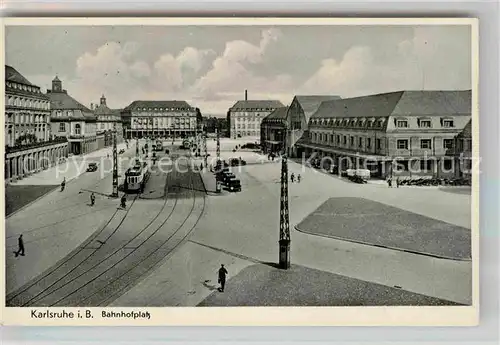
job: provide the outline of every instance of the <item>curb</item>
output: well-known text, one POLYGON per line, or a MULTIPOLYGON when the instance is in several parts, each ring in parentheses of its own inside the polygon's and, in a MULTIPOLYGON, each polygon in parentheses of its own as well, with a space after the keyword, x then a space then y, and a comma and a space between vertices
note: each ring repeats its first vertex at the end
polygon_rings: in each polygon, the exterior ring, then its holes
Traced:
POLYGON ((306 231, 302 230, 296 225, 294 229, 302 233, 320 237, 324 237, 343 241, 360 244, 368 246, 381 248, 418 255, 437 258, 442 259, 451 260, 455 261, 472 262, 472 258, 460 258, 452 257, 444 255, 439 255, 425 252, 421 252, 412 250, 389 246, 375 244, 363 241, 350 239, 343 237, 328 235, 319 234, 306 231))

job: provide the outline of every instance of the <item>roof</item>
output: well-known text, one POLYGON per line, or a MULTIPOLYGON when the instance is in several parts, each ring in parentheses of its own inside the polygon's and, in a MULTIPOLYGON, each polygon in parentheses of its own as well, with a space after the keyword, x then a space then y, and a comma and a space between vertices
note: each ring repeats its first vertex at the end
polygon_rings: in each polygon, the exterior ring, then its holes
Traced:
POLYGON ((296 95, 295 98, 300 105, 305 114, 307 121, 311 115, 317 110, 322 102, 341 99, 341 97, 336 95, 296 95))
POLYGON ((85 117, 94 117, 92 111, 80 103, 70 96, 65 92, 55 92, 51 91, 53 92, 48 93, 51 103, 51 109, 56 110, 81 110, 85 117))
POLYGON ((186 101, 170 100, 163 101, 147 100, 137 100, 132 102, 129 106, 125 107, 124 110, 130 110, 136 108, 192 108, 186 101))
POLYGON ((5 81, 9 81, 27 85, 31 86, 35 86, 30 82, 14 68, 10 66, 6 65, 5 66, 5 81))
POLYGON ((321 118, 332 117, 387 117, 392 115, 415 116, 438 115, 471 115, 471 90, 464 90, 462 91, 401 91, 374 95, 351 98, 323 102, 318 109, 312 116, 321 118))
POLYGON ((472 120, 469 120, 469 121, 466 125, 462 131, 459 135, 461 137, 472 137, 472 120))
POLYGON ((121 109, 111 109, 106 105, 101 104, 95 109, 94 110, 94 114, 97 115, 120 115, 121 109))
POLYGON ((230 109, 232 110, 241 109, 274 109, 279 108, 284 106, 280 101, 276 100, 240 100, 235 103, 230 109))
POLYGON ((281 107, 276 109, 264 118, 263 121, 267 120, 280 119, 286 119, 287 115, 288 107, 281 107))

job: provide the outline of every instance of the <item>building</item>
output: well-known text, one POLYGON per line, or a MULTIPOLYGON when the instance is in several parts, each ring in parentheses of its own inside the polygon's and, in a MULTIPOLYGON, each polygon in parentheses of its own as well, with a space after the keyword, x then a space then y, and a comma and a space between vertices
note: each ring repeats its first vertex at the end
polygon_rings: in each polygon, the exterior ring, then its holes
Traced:
POLYGON ((423 176, 446 177, 455 175, 454 159, 450 155, 454 150, 455 137, 464 129, 471 118, 471 90, 465 91, 404 91, 323 102, 310 119, 308 137, 303 136, 296 144, 298 151, 308 157, 314 154, 317 158, 332 162, 342 171, 350 167, 371 169, 374 176, 386 177, 395 175, 404 176, 423 176))
POLYGON ((186 137, 195 135, 197 128, 197 115, 196 108, 192 107, 185 101, 175 101, 134 101, 121 112, 126 138, 163 137, 186 137))
POLYGON ((44 169, 58 162, 59 158, 67 156, 67 140, 51 140, 50 111, 50 99, 41 91, 39 86, 33 84, 22 75, 15 68, 5 65, 5 173, 5 179, 6 183, 20 179, 26 176, 44 169))
POLYGON ((288 111, 287 121, 288 123, 288 127, 287 150, 290 155, 297 156, 297 153, 295 144, 303 135, 307 135, 307 131, 310 117, 317 111, 322 102, 340 99, 342 97, 335 95, 296 95, 293 99, 288 111))
POLYGON ((56 75, 52 83, 52 89, 47 91, 50 99, 51 109, 51 121, 52 135, 56 137, 64 137, 68 139, 70 153, 77 155, 89 153, 97 149, 96 125, 97 119, 91 110, 80 103, 69 95, 66 90, 62 88, 62 83, 56 75))
POLYGON ((281 107, 276 109, 268 115, 262 120, 260 134, 261 132, 261 140, 262 150, 266 153, 272 153, 270 152, 278 153, 282 152, 286 132, 287 122, 288 107, 281 107))
POLYGON ((230 108, 227 114, 227 119, 229 130, 229 137, 233 138, 246 137, 260 137, 261 121, 264 118, 276 109, 284 106, 280 101, 274 100, 248 100, 248 94, 245 89, 245 99, 237 102, 230 108))
POLYGON ((50 140, 50 103, 49 99, 45 94, 41 92, 40 87, 32 84, 14 68, 6 65, 5 68, 5 144, 12 147, 22 143, 46 141, 50 140))
POLYGON ((123 129, 121 117, 121 109, 110 109, 107 105, 105 95, 101 96, 99 105, 94 107, 94 104, 91 104, 91 109, 97 118, 96 124, 97 138, 97 145, 99 149, 113 145, 113 131, 116 130, 117 144, 123 142, 123 129))
POLYGON ((472 178, 472 171, 474 160, 473 161, 472 138, 472 120, 470 120, 461 132, 456 136, 455 141, 454 147, 456 148, 455 153, 455 159, 456 165, 460 169, 457 169, 457 173, 456 177, 470 179, 472 178))

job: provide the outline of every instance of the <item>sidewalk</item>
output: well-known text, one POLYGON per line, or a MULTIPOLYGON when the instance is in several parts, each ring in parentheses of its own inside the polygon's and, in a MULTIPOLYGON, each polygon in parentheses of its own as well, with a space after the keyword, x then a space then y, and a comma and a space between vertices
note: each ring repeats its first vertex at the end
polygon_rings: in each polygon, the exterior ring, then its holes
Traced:
MULTIPOLYGON (((107 157, 108 154, 112 156, 112 148, 108 147, 90 153, 82 156, 70 156, 67 161, 61 164, 53 166, 48 169, 24 178, 24 179, 10 183, 11 186, 26 185, 59 185, 65 177, 67 182, 68 182, 76 178, 86 171, 87 165, 87 161, 93 161, 97 158, 107 157)), ((126 149, 126 143, 117 145, 117 150, 126 149)), ((130 147, 136 147, 133 143, 130 147)))

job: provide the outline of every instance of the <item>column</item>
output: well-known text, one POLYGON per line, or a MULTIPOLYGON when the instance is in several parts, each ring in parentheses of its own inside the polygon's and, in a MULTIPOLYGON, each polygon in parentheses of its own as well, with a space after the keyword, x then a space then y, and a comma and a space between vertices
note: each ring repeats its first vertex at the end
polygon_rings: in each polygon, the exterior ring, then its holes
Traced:
POLYGON ((13 157, 12 159, 11 157, 12 174, 12 180, 18 179, 17 178, 18 172, 17 161, 17 157, 13 157))

